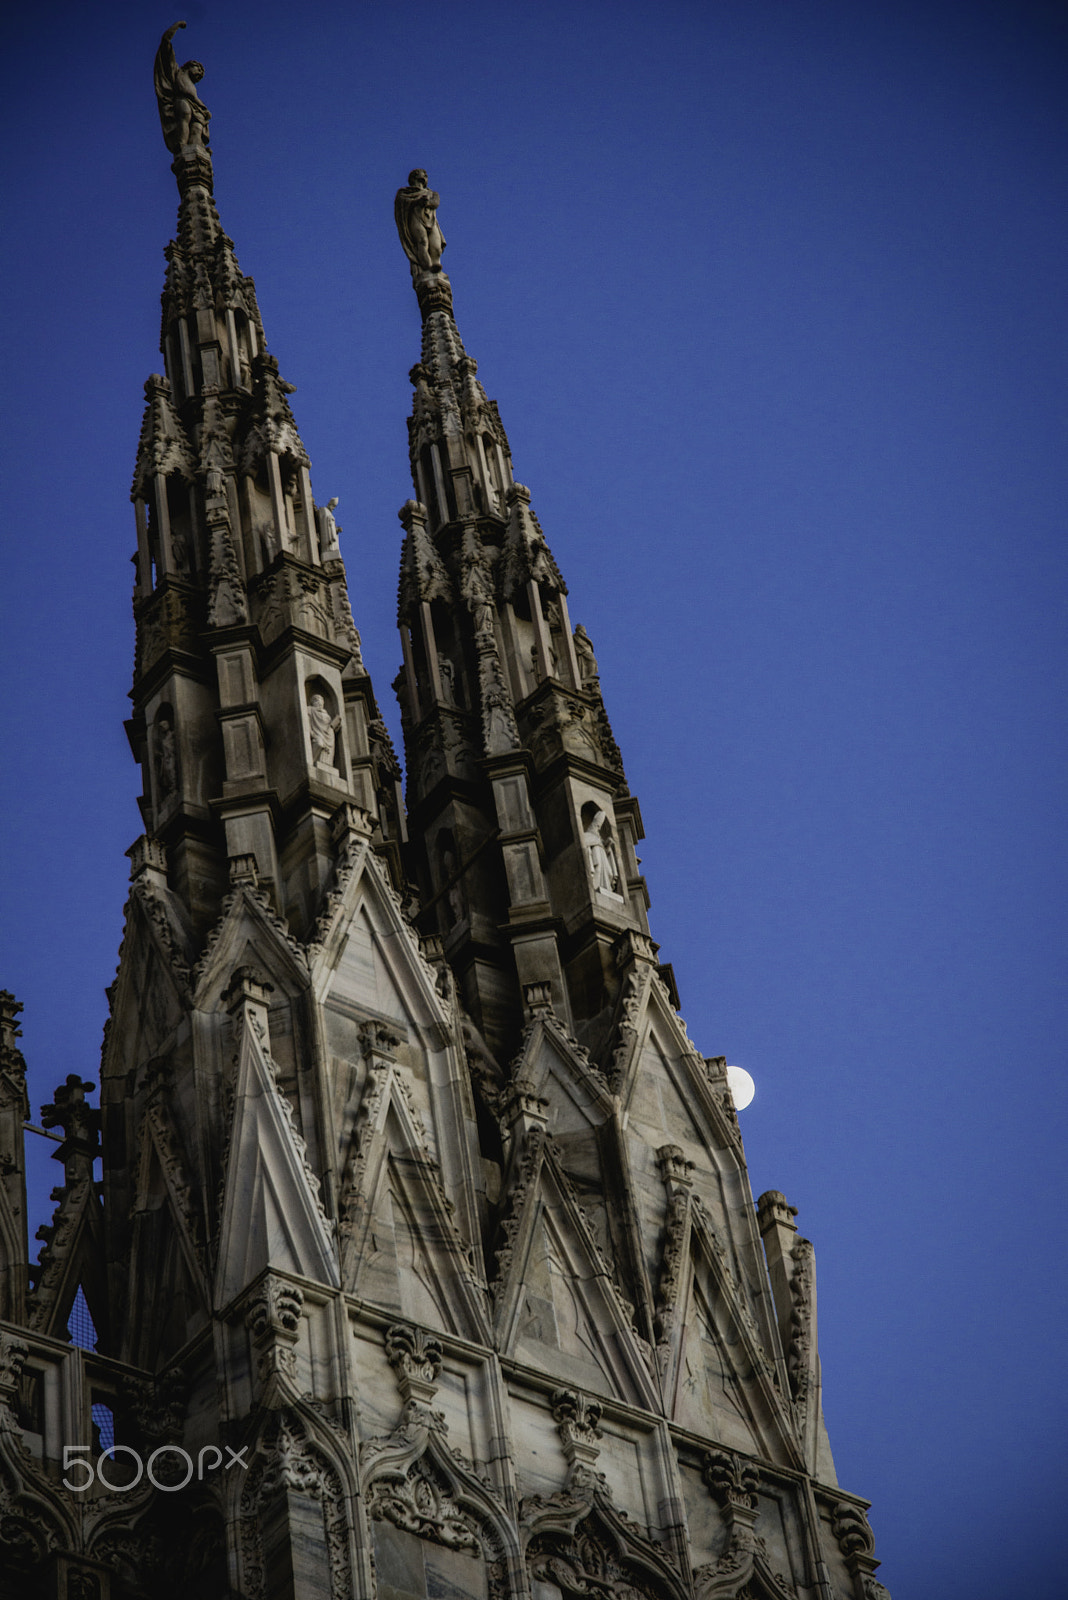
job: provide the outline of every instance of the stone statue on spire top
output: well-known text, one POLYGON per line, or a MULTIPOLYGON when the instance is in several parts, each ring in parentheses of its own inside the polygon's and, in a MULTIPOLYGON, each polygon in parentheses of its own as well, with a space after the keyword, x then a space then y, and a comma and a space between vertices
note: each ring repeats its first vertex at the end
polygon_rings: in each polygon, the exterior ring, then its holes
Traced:
POLYGON ((440 200, 439 194, 429 189, 427 173, 421 169, 415 169, 409 174, 408 185, 397 192, 395 200, 395 217, 402 246, 412 265, 413 278, 420 273, 441 272, 441 256, 446 244, 441 232, 436 213, 440 200))
POLYGON ((197 94, 196 86, 204 75, 204 67, 195 59, 178 66, 172 43, 175 32, 186 27, 184 20, 171 26, 163 35, 154 63, 154 83, 165 144, 175 156, 190 147, 206 148, 208 144, 208 124, 211 114, 197 94))

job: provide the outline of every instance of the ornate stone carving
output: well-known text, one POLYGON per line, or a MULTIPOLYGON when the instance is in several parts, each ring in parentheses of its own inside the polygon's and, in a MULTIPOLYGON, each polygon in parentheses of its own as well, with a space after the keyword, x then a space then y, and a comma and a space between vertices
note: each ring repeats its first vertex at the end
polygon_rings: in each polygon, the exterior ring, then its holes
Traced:
POLYGON ((359 1024, 358 1031, 361 1051, 368 1060, 375 1056, 394 1061, 398 1051, 404 1041, 404 1037, 399 1030, 389 1024, 374 1019, 359 1024))
POLYGON ((580 678, 583 683, 598 678, 598 666, 590 639, 583 625, 579 624, 575 628, 573 636, 576 656, 578 661, 580 678))
POLYGON ((526 984, 523 987, 524 1009, 529 1018, 547 1017, 553 1014, 552 991, 552 982, 545 981, 526 984))
POLYGON ((857 1555, 870 1556, 874 1550, 874 1538, 862 1508, 848 1501, 839 1501, 835 1507, 832 1518, 832 1531, 843 1555, 847 1558, 857 1555))
POLYGON ((610 824, 605 811, 591 802, 583 807, 583 844, 587 859, 587 868, 592 886, 596 892, 616 896, 621 896, 622 885, 617 854, 610 824))
POLYGON ((844 1558, 847 1569, 855 1581, 859 1581, 865 1600, 889 1600, 888 1591, 874 1578, 874 1570, 879 1564, 874 1555, 874 1538, 863 1508, 848 1500, 840 1500, 833 1508, 831 1523, 832 1531, 844 1558))
POLYGON ((156 932, 180 994, 184 1000, 189 994, 191 975, 188 955, 164 897, 154 886, 148 874, 135 879, 131 889, 131 904, 136 901, 141 907, 156 932))
POLYGON ((733 1453, 721 1452, 706 1456, 702 1475, 713 1497, 722 1508, 727 1530, 727 1542, 717 1561, 694 1570, 694 1584, 698 1600, 733 1600, 742 1595, 759 1594, 763 1600, 796 1600, 796 1592, 785 1578, 770 1569, 766 1543, 755 1533, 760 1475, 755 1466, 733 1453), (760 1585, 752 1590, 748 1586, 755 1581, 760 1585))
POLYGON ((123 1397, 142 1436, 151 1442, 180 1438, 186 1414, 188 1395, 188 1380, 179 1370, 171 1369, 155 1378, 130 1376, 123 1383, 123 1397))
POLYGON ((367 1497, 367 1506, 370 1516, 384 1518, 400 1528, 453 1549, 468 1550, 477 1555, 482 1554, 482 1547, 472 1518, 458 1507, 449 1492, 449 1486, 428 1462, 422 1459, 410 1468, 403 1478, 382 1479, 372 1485, 367 1497))
POLYGON ((280 1492, 305 1496, 321 1506, 330 1577, 330 1600, 350 1600, 354 1591, 346 1502, 348 1498, 338 1473, 323 1452, 309 1438, 306 1424, 291 1411, 284 1411, 272 1422, 246 1475, 240 1499, 238 1531, 244 1589, 250 1600, 264 1600, 266 1593, 266 1572, 260 1518, 261 1510, 280 1492))
POLYGON ((760 1480, 758 1470, 742 1458, 732 1453, 717 1453, 706 1456, 702 1470, 702 1476, 714 1498, 721 1506, 735 1509, 756 1510, 756 1497, 760 1480))
POLYGON ((810 1398, 813 1322, 811 1301, 814 1277, 814 1252, 810 1241, 799 1238, 791 1251, 794 1271, 789 1285, 793 1304, 790 1320, 791 1336, 787 1359, 792 1391, 803 1424, 810 1398))
POLYGON ((246 1319, 256 1353, 259 1378, 265 1383, 276 1374, 294 1383, 297 1375, 296 1352, 304 1295, 298 1286, 269 1274, 247 1308, 246 1319))
POLYGON ((161 801, 176 791, 178 784, 178 757, 176 740, 173 723, 169 717, 162 716, 157 723, 155 733, 154 756, 154 766, 157 788, 157 798, 161 801))
POLYGON ((165 145, 176 156, 189 146, 207 147, 208 143, 208 124, 211 114, 198 96, 196 86, 204 77, 204 67, 193 59, 179 67, 172 44, 175 33, 186 26, 184 21, 175 24, 163 34, 156 57, 154 67, 154 82, 165 145))
POLYGON ((453 1549, 467 1550, 486 1559, 489 1591, 493 1600, 505 1600, 509 1542, 514 1560, 517 1556, 511 1526, 496 1492, 486 1480, 477 1476, 471 1463, 448 1446, 446 1424, 443 1415, 414 1400, 407 1402, 397 1425, 388 1437, 366 1441, 361 1447, 360 1459, 367 1509, 372 1517, 384 1519, 405 1530, 453 1549))
POLYGON ((18 1336, 6 1331, 0 1331, 0 1407, 5 1407, 13 1413, 17 1394, 25 1362, 29 1353, 27 1344, 18 1336))
POLYGON ((385 1338, 387 1358, 396 1372, 398 1385, 403 1399, 406 1403, 414 1401, 428 1405, 436 1393, 438 1376, 442 1365, 443 1351, 440 1339, 422 1329, 406 1324, 395 1324, 387 1330, 385 1338))
POLYGON ((137 609, 137 647, 135 667, 138 673, 146 671, 167 651, 191 651, 195 643, 197 626, 187 597, 175 588, 169 587, 161 593, 156 593, 137 609))
MULTIPOLYGON (((176 1209, 185 1225, 190 1245, 203 1266, 203 1250, 201 1220, 193 1200, 193 1193, 171 1107, 171 1090, 163 1063, 154 1062, 147 1068, 143 1082, 147 1102, 137 1144, 141 1153, 139 1185, 144 1182, 150 1147, 155 1149, 176 1209)), ((146 1203, 143 1192, 138 1192, 133 1205, 137 1210, 146 1203)))
POLYGON ((565 1596, 582 1596, 586 1600, 682 1600, 687 1593, 663 1546, 648 1537, 611 1504, 604 1481, 576 1483, 552 1496, 526 1496, 520 1507, 520 1522, 525 1538, 529 1578, 558 1586, 565 1596))
POLYGON ((561 1389, 552 1394, 550 1405, 568 1464, 567 1488, 572 1490, 585 1486, 595 1487, 607 1494, 609 1489, 604 1475, 593 1470, 600 1451, 600 1442, 603 1436, 598 1424, 603 1411, 600 1404, 573 1390, 561 1389))
MULTIPOLYGON (((690 1199, 687 1189, 680 1187, 669 1199, 659 1281, 657 1288, 654 1319, 654 1328, 657 1338, 657 1355, 661 1371, 665 1371, 670 1357, 671 1340, 677 1321, 682 1269, 690 1226, 690 1199)), ((679 1147, 664 1147, 675 1152, 679 1147)))
POLYGON ((419 273, 441 271, 441 254, 446 246, 436 215, 440 200, 438 193, 429 189, 427 174, 422 168, 410 172, 407 186, 397 191, 395 199, 395 217, 402 246, 411 263, 413 278, 419 273))
POLYGON ((390 1062, 379 1055, 370 1055, 366 1080, 354 1124, 349 1153, 341 1185, 339 1212, 339 1232, 347 1256, 369 1203, 362 1184, 372 1141, 370 1134, 377 1120, 378 1112, 391 1072, 390 1062))

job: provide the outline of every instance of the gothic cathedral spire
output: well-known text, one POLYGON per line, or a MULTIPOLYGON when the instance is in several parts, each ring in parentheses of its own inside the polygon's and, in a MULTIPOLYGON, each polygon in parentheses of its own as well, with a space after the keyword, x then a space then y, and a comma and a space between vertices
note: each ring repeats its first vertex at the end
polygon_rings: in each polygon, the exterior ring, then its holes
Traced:
POLYGON ((524 486, 514 481, 510 448, 496 405, 488 399, 453 318, 451 285, 440 264, 443 242, 436 218, 439 198, 418 169, 396 196, 395 213, 423 319, 422 358, 411 374, 415 391, 408 435, 415 500, 404 507, 399 613, 404 662, 400 681, 414 870, 422 893, 421 929, 441 936, 467 1005, 494 1048, 512 1049, 532 1004, 550 1006, 581 1042, 599 1054, 611 1033, 632 961, 653 961, 646 911, 648 900, 635 851, 642 825, 604 707, 593 649, 584 627, 572 628, 565 585, 524 486))
POLYGON ((332 509, 314 504, 308 459, 289 402, 293 391, 269 351, 252 279, 242 273, 215 206, 206 110, 195 89, 203 70, 194 62, 178 68, 169 31, 157 56, 155 83, 180 198, 177 237, 168 247, 161 334, 165 373, 150 376, 132 491, 138 530, 135 601, 137 640, 130 739, 145 778, 142 805, 147 834, 168 851, 170 884, 192 929, 202 932, 214 922, 236 861, 256 874, 276 910, 297 933, 306 936, 335 863, 329 820, 346 798, 368 809, 400 883, 398 768, 362 661, 332 509))
POLYGON ((699 1053, 677 1013, 671 973, 657 962, 635 850, 642 829, 603 706, 591 643, 569 618, 567 592, 453 317, 435 195, 418 169, 396 198, 397 219, 424 321, 409 442, 416 498, 406 503, 399 604, 409 817, 352 618, 332 507, 313 501, 309 464, 257 306, 217 215, 199 63, 176 63, 175 25, 161 41, 154 80, 181 201, 163 298, 163 374, 150 377, 135 476, 137 649, 130 737, 145 783, 126 922, 101 1059, 99 1111, 73 1072, 40 1115, 65 1172, 37 1268, 28 1265, 22 1129, 29 1108, 13 996, 0 990, 0 1600, 430 1600, 884 1600, 863 1501, 838 1488, 823 1423, 813 1253, 782 1193, 753 1198, 723 1058, 699 1053))

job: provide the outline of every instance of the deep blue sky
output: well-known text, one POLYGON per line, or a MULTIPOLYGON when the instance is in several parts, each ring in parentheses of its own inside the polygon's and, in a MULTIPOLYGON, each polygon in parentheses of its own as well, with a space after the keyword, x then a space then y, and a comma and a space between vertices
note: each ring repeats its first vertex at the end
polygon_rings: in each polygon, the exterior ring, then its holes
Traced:
MULTIPOLYGON (((205 62, 219 203, 293 397, 320 502, 337 493, 354 607, 379 696, 395 728, 397 508, 409 494, 405 426, 419 317, 392 221, 392 193, 421 164, 438 190, 458 322, 510 434, 514 459, 597 650, 609 712, 644 816, 654 932, 675 968, 691 1036, 753 1072, 759 1095, 742 1119, 754 1191, 784 1189, 817 1251, 826 1415, 842 1484, 867 1496, 893 1600, 1052 1600, 1063 1592, 1065 1259, 1060 1241, 1064 1178, 1066 398, 1066 13, 1063 5, 834 0, 536 4, 182 3, 190 25, 178 49, 205 62)), ((34 1113, 68 1071, 97 1079, 105 986, 114 974, 138 782, 122 731, 132 666, 130 484, 146 375, 158 368, 158 299, 177 200, 152 96, 151 57, 175 10, 135 4, 22 6, 5 24, 3 724, 4 916, 0 982, 22 998, 34 1113)), ((60 1174, 35 1141, 38 1222, 60 1174)))

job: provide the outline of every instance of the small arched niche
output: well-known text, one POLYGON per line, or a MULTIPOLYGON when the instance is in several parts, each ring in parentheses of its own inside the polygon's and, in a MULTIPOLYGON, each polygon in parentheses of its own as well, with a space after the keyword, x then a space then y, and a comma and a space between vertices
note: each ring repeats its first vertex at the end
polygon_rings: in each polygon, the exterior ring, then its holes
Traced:
POLYGON ((316 770, 337 780, 341 779, 344 769, 344 754, 342 720, 334 691, 323 676, 313 675, 305 679, 305 717, 307 734, 309 763, 316 770))
POLYGON ((459 876, 460 860, 453 831, 449 828, 443 828, 437 833, 436 846, 439 903, 439 915, 443 933, 447 935, 465 918, 466 912, 462 886, 459 876))
POLYGON ((448 607, 439 599, 431 603, 433 636, 437 654, 438 672, 444 704, 462 709, 466 704, 462 651, 457 640, 453 615, 448 607))
POLYGON ((582 834, 582 846, 588 878, 596 894, 604 898, 623 902, 623 885, 619 853, 611 823, 605 810, 596 801, 588 801, 583 804, 581 812, 582 834))
POLYGON ((152 793, 157 814, 178 794, 180 776, 178 743, 173 706, 168 702, 163 702, 159 707, 153 720, 151 737, 152 793))

